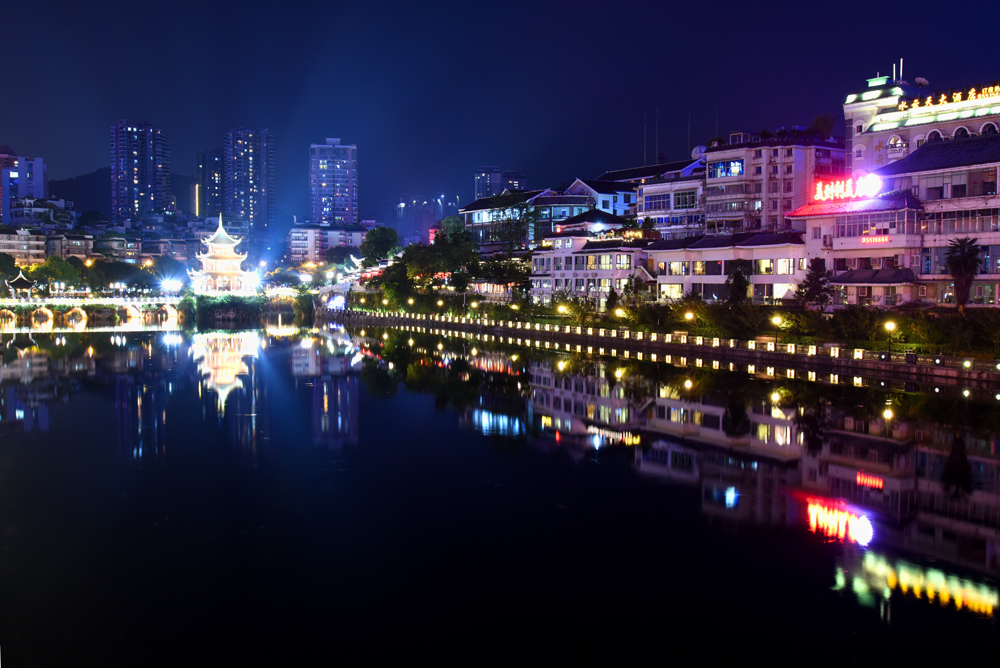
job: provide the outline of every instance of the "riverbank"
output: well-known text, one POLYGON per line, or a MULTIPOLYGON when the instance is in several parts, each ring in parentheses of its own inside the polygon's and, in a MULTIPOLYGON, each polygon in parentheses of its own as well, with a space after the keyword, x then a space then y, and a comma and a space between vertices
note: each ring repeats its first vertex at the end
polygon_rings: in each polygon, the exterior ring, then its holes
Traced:
POLYGON ((700 366, 720 361, 772 373, 776 370, 830 376, 835 383, 854 382, 854 376, 862 373, 904 383, 945 383, 983 390, 1000 389, 1000 364, 969 358, 897 352, 891 353, 829 345, 803 345, 773 341, 746 340, 696 336, 681 332, 666 333, 535 323, 529 321, 497 320, 405 312, 339 311, 322 309, 316 312, 317 322, 333 321, 355 326, 416 327, 423 331, 449 330, 476 333, 506 343, 567 352, 673 363, 674 358, 700 366))

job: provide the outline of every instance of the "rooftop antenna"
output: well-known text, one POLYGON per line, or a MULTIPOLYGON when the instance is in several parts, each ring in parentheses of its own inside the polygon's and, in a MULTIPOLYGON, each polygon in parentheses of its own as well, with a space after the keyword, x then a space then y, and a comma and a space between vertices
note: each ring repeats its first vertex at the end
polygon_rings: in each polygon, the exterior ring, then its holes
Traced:
POLYGON ((687 145, 687 149, 690 154, 691 128, 691 101, 689 97, 689 113, 688 124, 687 145))
POLYGON ((647 141, 648 143, 647 134, 647 120, 648 112, 644 112, 644 131, 643 154, 643 166, 647 166, 647 141))
POLYGON ((896 66, 894 62, 893 67, 893 82, 897 81, 896 74, 896 66))
POLYGON ((900 61, 900 74, 899 79, 903 81, 903 59, 901 56, 900 61))

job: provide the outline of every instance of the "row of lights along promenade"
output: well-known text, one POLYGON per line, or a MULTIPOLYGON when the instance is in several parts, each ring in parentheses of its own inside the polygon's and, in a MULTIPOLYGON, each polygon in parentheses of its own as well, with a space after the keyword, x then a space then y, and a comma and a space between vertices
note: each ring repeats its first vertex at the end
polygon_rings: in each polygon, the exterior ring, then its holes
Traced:
MULTIPOLYGON (((412 328, 437 333, 447 330, 479 333, 499 342, 570 353, 589 354, 647 361, 687 364, 690 357, 700 367, 720 368, 719 362, 728 362, 726 369, 745 365, 753 373, 761 372, 795 377, 796 372, 804 372, 809 379, 823 378, 835 384, 849 382, 860 385, 861 378, 853 375, 862 372, 881 379, 906 382, 957 385, 987 390, 1000 389, 1000 362, 988 362, 967 358, 846 348, 835 344, 807 345, 781 342, 778 332, 782 323, 780 316, 773 317, 774 336, 747 340, 708 337, 680 332, 667 333, 634 331, 624 328, 605 328, 400 311, 356 309, 346 310, 318 309, 317 319, 355 325, 412 328)), ((896 324, 890 321, 884 324, 890 342, 896 324)), ((684 317, 691 321, 695 315, 688 312, 684 317)))

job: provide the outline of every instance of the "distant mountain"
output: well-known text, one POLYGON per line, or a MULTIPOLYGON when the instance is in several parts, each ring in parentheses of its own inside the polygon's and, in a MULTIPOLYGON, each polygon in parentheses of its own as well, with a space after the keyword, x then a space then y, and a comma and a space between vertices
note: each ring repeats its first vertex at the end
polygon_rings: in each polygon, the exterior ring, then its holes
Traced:
MULTIPOLYGON (((49 180, 49 196, 55 199, 67 199, 73 201, 77 212, 92 210, 110 217, 111 211, 111 171, 109 166, 87 174, 62 180, 49 180)), ((190 209, 191 189, 196 180, 194 177, 177 174, 171 174, 171 189, 180 210, 186 211, 190 209)))
POLYGON ((67 199, 73 201, 76 211, 81 212, 90 210, 98 212, 109 217, 111 212, 111 170, 109 166, 87 174, 62 180, 49 180, 49 193, 51 198, 58 199, 67 199))

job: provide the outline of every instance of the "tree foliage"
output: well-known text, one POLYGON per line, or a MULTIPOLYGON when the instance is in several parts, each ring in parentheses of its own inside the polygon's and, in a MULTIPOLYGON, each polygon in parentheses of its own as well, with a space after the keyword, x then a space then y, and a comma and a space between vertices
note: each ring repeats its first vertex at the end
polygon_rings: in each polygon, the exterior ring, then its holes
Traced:
POLYGON ((945 258, 945 263, 954 281, 956 302, 960 313, 965 316, 965 306, 968 302, 973 281, 980 271, 980 249, 977 243, 978 239, 966 237, 951 240, 945 258))
POLYGON ((380 259, 386 259, 392 250, 398 246, 398 235, 396 230, 386 227, 376 227, 367 233, 364 240, 361 245, 360 250, 366 263, 370 265, 376 264, 380 259))
POLYGON ((727 278, 725 284, 729 293, 726 300, 729 305, 746 303, 749 301, 750 277, 752 274, 752 264, 749 260, 743 259, 735 259, 728 262, 726 268, 727 278))
POLYGON ((324 258, 329 265, 336 265, 341 266, 346 265, 350 262, 352 267, 354 263, 349 259, 352 255, 356 257, 363 257, 361 250, 359 248, 346 246, 336 246, 327 250, 324 256, 324 258))
POLYGON ((506 192, 495 198, 494 222, 491 234, 491 240, 500 243, 502 248, 505 252, 511 253, 515 250, 522 248, 529 231, 537 224, 539 213, 532 203, 528 201, 523 194, 514 192, 506 192))
POLYGON ((832 302, 836 289, 832 282, 833 272, 826 269, 825 259, 817 257, 811 259, 807 273, 797 289, 795 295, 797 299, 807 304, 819 307, 821 313, 832 302))

